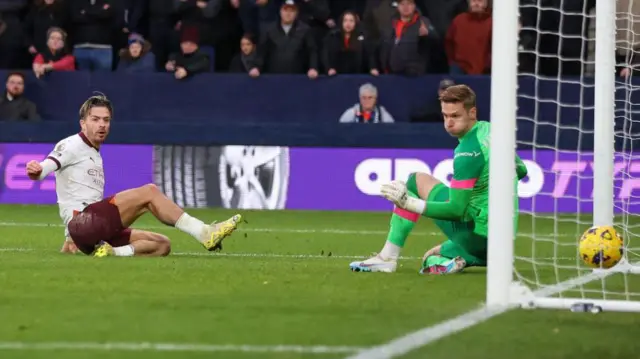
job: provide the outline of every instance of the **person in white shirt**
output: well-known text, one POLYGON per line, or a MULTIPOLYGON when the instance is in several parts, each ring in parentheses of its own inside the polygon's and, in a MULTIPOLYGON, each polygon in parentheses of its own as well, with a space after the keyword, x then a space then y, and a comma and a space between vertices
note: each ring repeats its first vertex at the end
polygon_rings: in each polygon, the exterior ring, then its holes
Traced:
POLYGON ((103 198, 105 180, 101 155, 99 149, 108 136, 113 110, 111 102, 104 95, 90 97, 80 108, 80 120, 81 132, 59 142, 47 158, 43 162, 31 161, 26 166, 27 175, 33 180, 41 180, 55 170, 56 182, 56 190, 61 218, 65 225, 65 242, 61 251, 67 253, 81 252, 98 257, 111 256, 167 256, 170 252, 170 243, 168 238, 161 234, 129 228, 141 215, 150 212, 164 224, 171 226, 191 235, 210 251, 222 250, 222 240, 231 235, 241 220, 241 215, 236 215, 221 223, 205 224, 200 220, 191 216, 164 195, 153 183, 121 192, 107 198, 103 198))

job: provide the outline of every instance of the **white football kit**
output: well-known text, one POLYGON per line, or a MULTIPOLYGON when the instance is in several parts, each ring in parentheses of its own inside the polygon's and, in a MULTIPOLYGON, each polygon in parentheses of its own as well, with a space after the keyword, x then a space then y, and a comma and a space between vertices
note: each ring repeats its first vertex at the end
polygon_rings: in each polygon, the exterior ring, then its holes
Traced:
POLYGON ((102 158, 98 150, 91 143, 83 133, 79 133, 66 138, 56 144, 55 148, 41 164, 44 172, 40 175, 41 179, 55 170, 57 202, 59 206, 59 213, 65 226, 65 236, 69 237, 67 226, 69 222, 73 217, 75 211, 80 212, 85 209, 88 205, 102 200, 104 195, 104 186, 105 182, 102 158))

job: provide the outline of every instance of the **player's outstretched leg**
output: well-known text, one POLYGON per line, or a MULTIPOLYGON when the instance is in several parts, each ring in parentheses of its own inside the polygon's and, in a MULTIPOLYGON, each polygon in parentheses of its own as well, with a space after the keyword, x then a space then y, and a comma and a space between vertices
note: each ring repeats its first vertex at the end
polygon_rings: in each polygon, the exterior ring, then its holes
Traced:
POLYGON ((165 256, 169 255, 171 248, 171 244, 168 238, 164 235, 152 232, 134 229, 125 229, 115 238, 101 244, 96 250, 93 255, 96 257, 117 256, 147 256, 152 257, 165 256))
MULTIPOLYGON (((357 272, 395 272, 397 265, 397 261, 400 255, 401 250, 404 246, 406 240, 413 229, 420 215, 396 207, 393 211, 390 222, 390 227, 385 244, 381 251, 376 255, 364 261, 357 261, 350 264, 351 270, 357 272)), ((410 196, 427 199, 431 190, 441 182, 429 174, 423 173, 412 173, 407 180, 407 191, 410 196)))
POLYGON ((241 216, 237 214, 223 222, 207 225, 200 220, 191 216, 167 197, 153 184, 149 184, 137 188, 121 192, 114 196, 114 204, 118 208, 123 226, 128 227, 144 213, 151 212, 158 220, 167 225, 172 226, 190 235, 200 242, 207 250, 212 251, 220 250, 222 246, 222 241, 233 233, 241 221, 241 216))

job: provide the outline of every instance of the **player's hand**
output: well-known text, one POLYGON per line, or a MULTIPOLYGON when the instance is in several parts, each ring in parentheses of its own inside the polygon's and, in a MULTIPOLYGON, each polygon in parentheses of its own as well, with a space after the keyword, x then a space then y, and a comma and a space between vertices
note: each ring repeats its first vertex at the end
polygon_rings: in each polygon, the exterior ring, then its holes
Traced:
POLYGON ((41 173, 42 173, 43 169, 39 162, 34 160, 27 162, 26 169, 26 171, 29 178, 33 180, 38 180, 41 173))
POLYGON ((393 203, 397 206, 404 209, 407 201, 407 191, 406 184, 402 181, 396 180, 386 184, 381 185, 381 195, 385 198, 393 203))

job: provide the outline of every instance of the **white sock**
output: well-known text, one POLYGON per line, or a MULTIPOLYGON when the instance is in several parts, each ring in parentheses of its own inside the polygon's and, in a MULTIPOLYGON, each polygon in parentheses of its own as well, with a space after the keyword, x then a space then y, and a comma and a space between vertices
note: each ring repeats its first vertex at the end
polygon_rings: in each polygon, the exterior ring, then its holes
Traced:
POLYGON ((201 241, 201 235, 203 231, 206 226, 202 221, 189 215, 185 212, 180 216, 175 225, 175 229, 176 228, 192 236, 199 241, 201 241))
POLYGON ((396 260, 399 258, 400 254, 402 248, 388 241, 386 241, 384 246, 383 248, 379 254, 379 256, 386 260, 396 260))
POLYGON ((134 249, 132 245, 124 245, 126 246, 113 247, 113 251, 115 256, 121 256, 126 257, 135 255, 134 254, 134 249))

